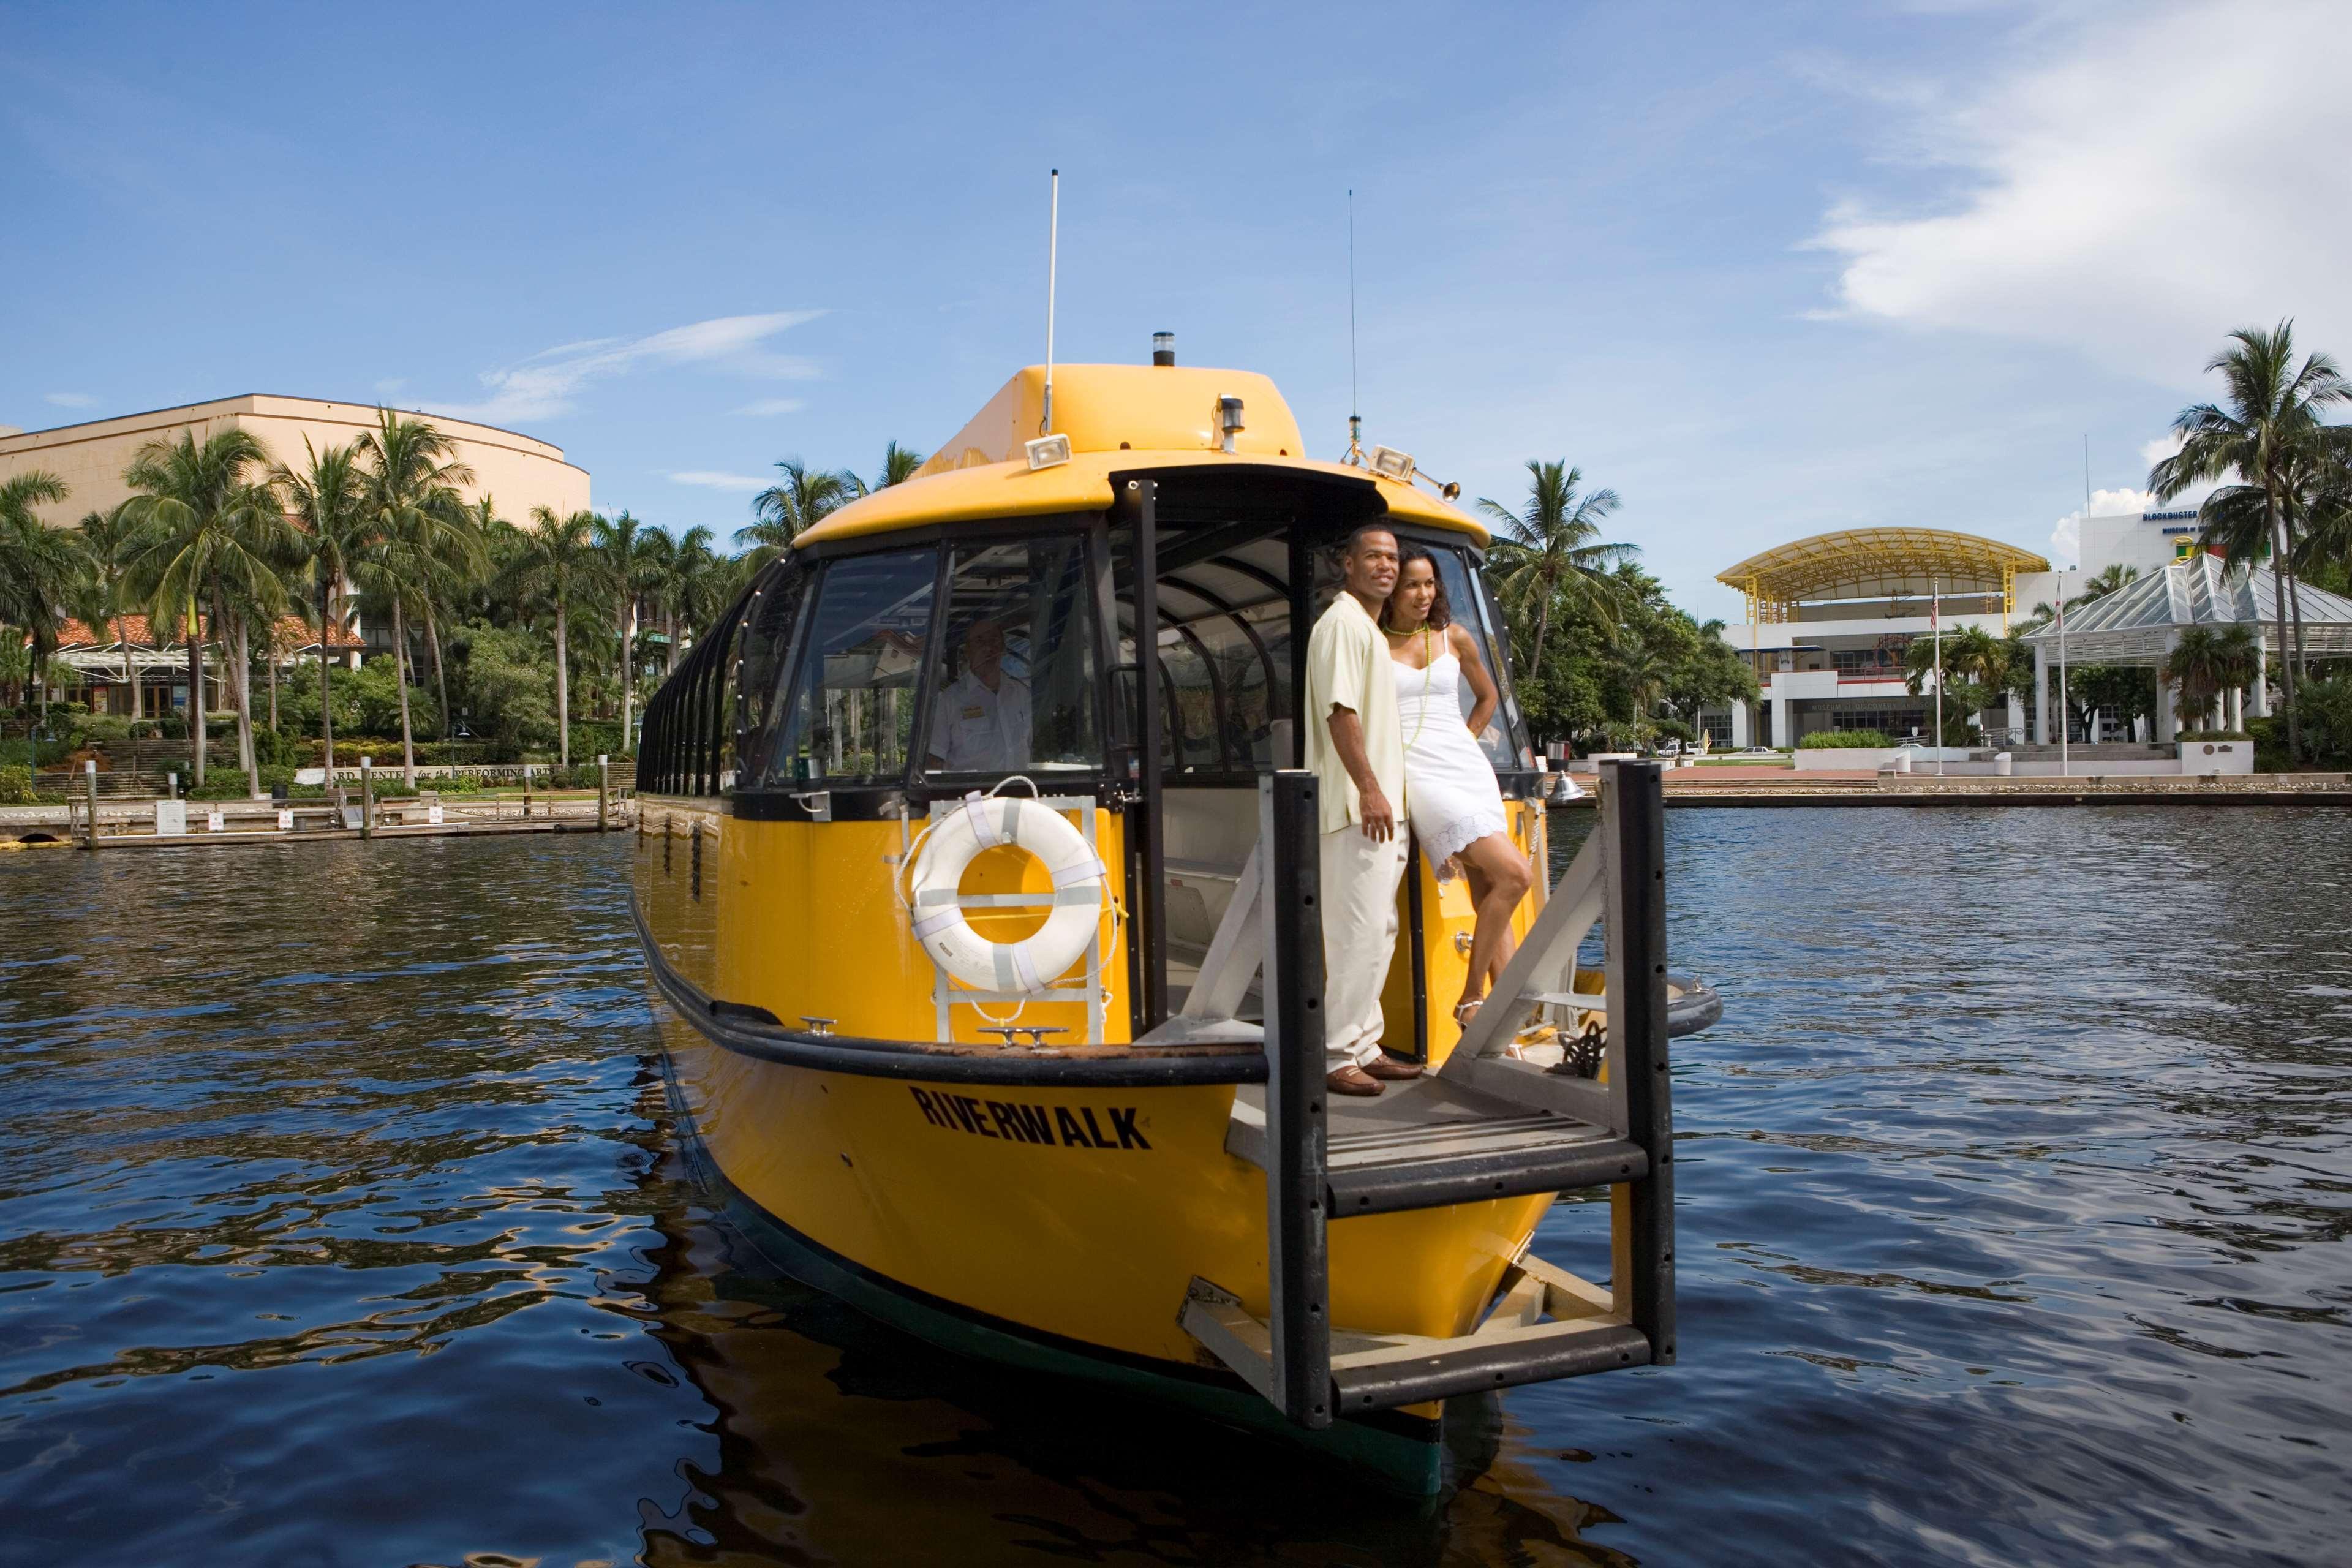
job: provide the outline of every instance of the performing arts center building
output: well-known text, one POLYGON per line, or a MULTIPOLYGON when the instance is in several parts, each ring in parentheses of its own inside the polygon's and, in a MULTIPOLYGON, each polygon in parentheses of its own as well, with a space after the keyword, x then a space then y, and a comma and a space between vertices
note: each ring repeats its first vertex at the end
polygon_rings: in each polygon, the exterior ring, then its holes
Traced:
MULTIPOLYGON (((1750 658, 1757 671, 1762 713, 1751 714, 1744 702, 1702 716, 1714 745, 1793 747, 1808 733, 1873 729, 1894 737, 1933 735, 1932 692, 1916 696, 1906 688, 1906 657, 1913 639, 1932 636, 1931 605, 1938 605, 1944 631, 1979 626, 1998 638, 2008 635, 2013 617, 2078 589, 2079 572, 2054 572, 2046 559, 2013 545, 1969 534, 1926 528, 1886 527, 1848 530, 1805 538, 1762 552, 1718 574, 1718 580, 1744 595, 1746 617, 1720 633, 1727 644, 1750 658)), ((2034 722, 2030 704, 2023 711, 1994 710, 1988 719, 2023 732, 2034 722)))
MULTIPOLYGON (((253 435, 273 460, 299 472, 307 467, 310 450, 348 444, 378 426, 379 408, 373 404, 251 394, 39 430, 23 431, 0 426, 0 482, 29 470, 49 472, 69 488, 65 501, 36 507, 37 514, 52 526, 73 527, 89 513, 110 509, 131 495, 122 475, 142 447, 188 434, 199 442, 222 430, 239 427, 253 435)), ((427 421, 452 442, 452 458, 473 471, 459 493, 469 506, 488 496, 499 516, 526 526, 534 508, 544 506, 560 517, 591 508, 590 476, 551 443, 505 429, 439 415, 402 410, 402 417, 427 421)), ((88 685, 55 694, 90 700, 95 707, 127 710, 125 691, 118 690, 126 658, 169 706, 184 701, 184 656, 152 646, 143 617, 132 617, 130 649, 114 641, 114 629, 73 627, 60 656, 88 685)), ((280 647, 283 660, 316 655, 315 632, 306 647, 280 647)), ((363 644, 339 639, 331 646, 338 658, 355 654, 363 644)))

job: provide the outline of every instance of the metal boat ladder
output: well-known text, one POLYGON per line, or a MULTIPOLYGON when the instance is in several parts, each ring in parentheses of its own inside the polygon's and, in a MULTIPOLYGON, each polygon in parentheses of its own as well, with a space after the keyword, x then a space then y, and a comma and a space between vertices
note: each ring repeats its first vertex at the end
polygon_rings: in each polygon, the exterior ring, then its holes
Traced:
POLYGON ((1195 1340, 1302 1427, 1323 1428, 1339 1416, 1604 1370, 1674 1361, 1672 1164, 1661 773, 1654 763, 1607 764, 1600 824, 1556 889, 1454 1053, 1436 1075, 1391 1091, 1399 1112, 1383 1124, 1346 1105, 1335 1115, 1325 1082, 1317 787, 1312 773, 1283 770, 1261 781, 1259 844, 1202 972, 1202 1012, 1186 1032, 1203 1030, 1259 967, 1234 960, 1262 932, 1268 1074, 1262 1107, 1238 1100, 1226 1148, 1265 1170, 1270 1313, 1262 1321, 1217 1281, 1193 1279, 1180 1321, 1195 1340), (1450 1337, 1353 1331, 1330 1321, 1327 1228, 1333 1219, 1602 1185, 1611 1189, 1612 1265, 1606 1289, 1525 1253, 1507 1268, 1489 1310, 1471 1333, 1450 1337), (1533 1019, 1559 1028, 1605 1018, 1604 1070, 1591 1079, 1501 1054, 1533 1019), (1576 951, 1597 921, 1607 933, 1603 992, 1576 990, 1576 951))

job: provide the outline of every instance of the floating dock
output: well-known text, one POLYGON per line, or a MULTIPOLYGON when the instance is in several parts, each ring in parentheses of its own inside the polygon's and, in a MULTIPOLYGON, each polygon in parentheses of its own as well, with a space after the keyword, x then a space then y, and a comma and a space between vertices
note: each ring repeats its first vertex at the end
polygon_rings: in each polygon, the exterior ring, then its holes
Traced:
POLYGON ((76 801, 73 805, 0 808, 0 848, 65 847, 101 850, 219 847, 363 840, 546 833, 625 831, 635 823, 635 801, 589 798, 550 799, 376 804, 366 826, 356 826, 358 807, 347 811, 320 800, 281 806, 268 801, 185 801, 184 833, 158 829, 177 814, 157 811, 158 801, 101 801, 98 804, 96 843, 91 842, 87 802, 76 801))

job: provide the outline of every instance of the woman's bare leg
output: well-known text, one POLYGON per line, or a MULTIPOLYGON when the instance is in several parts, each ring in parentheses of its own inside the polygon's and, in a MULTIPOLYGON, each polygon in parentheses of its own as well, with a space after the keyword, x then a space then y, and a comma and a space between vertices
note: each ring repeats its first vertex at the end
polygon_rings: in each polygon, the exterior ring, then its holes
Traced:
POLYGON ((1464 849, 1460 857, 1476 914, 1462 1004, 1484 999, 1491 981, 1516 953, 1517 939, 1511 928, 1512 915, 1532 884, 1532 873, 1524 857, 1506 836, 1490 834, 1464 849))

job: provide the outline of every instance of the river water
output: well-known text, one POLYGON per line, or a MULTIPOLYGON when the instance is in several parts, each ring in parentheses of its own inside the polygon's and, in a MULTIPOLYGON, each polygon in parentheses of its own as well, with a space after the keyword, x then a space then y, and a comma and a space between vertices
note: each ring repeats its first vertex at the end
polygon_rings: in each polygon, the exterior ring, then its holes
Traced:
POLYGON ((1668 815, 1674 958, 1726 992, 1726 1022, 1677 1047, 1680 1364, 1508 1393, 1490 1468, 1446 1499, 1402 1504, 1276 1449, 1160 1411, 953 1361, 795 1287, 731 1275, 671 1146, 623 892, 628 838, 525 837, 213 852, 0 855, 0 1563, 363 1564, 882 1563, 1350 1563, 2343 1562, 2352 1383, 2352 848, 2334 815, 2252 810, 1678 811, 1668 815))

